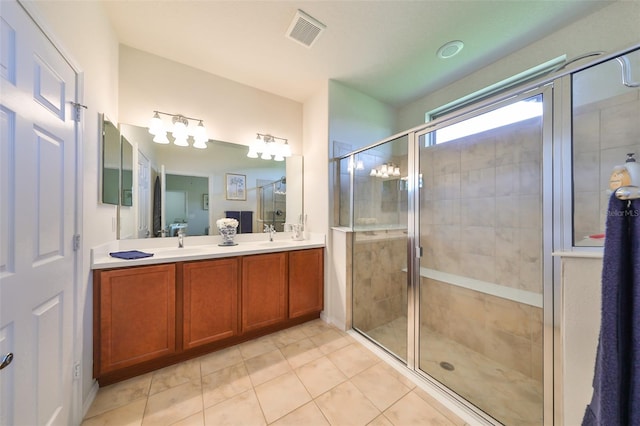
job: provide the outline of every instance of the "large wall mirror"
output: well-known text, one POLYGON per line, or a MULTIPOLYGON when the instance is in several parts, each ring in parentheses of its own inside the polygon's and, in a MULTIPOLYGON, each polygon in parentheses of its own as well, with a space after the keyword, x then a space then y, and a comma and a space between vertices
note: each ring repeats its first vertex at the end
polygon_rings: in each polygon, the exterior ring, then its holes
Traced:
POLYGON ((132 171, 131 192, 131 207, 121 206, 119 210, 120 230, 129 228, 133 232, 120 232, 119 238, 135 238, 173 236, 181 229, 185 229, 187 235, 217 235, 216 220, 225 217, 237 217, 241 219, 241 232, 262 232, 264 224, 274 224, 277 230, 283 231, 285 223, 297 223, 303 212, 302 198, 303 160, 301 156, 293 156, 280 163, 272 160, 253 159, 246 156, 248 147, 240 144, 211 140, 207 141, 207 149, 201 149, 154 143, 148 129, 136 125, 121 124, 120 129, 121 136, 132 145, 133 157, 131 163, 136 166, 132 171), (231 193, 228 187, 229 179, 241 180, 244 186, 243 194, 231 193), (128 216, 127 209, 134 213, 128 216))
POLYGON ((118 128, 114 123, 102 114, 100 114, 99 122, 101 127, 102 143, 102 158, 100 182, 100 201, 104 204, 109 204, 118 205, 119 201, 120 175, 120 164, 121 160, 120 143, 120 134, 118 128))
MULTIPOLYGON (((616 187, 611 184, 613 169, 624 165, 628 154, 634 153, 636 161, 640 161, 640 127, 638 123, 638 111, 640 111, 640 48, 572 74, 573 144, 573 242, 575 246, 591 247, 604 245, 605 228, 609 198, 616 187)), ((624 184, 639 185, 632 182, 624 184)))

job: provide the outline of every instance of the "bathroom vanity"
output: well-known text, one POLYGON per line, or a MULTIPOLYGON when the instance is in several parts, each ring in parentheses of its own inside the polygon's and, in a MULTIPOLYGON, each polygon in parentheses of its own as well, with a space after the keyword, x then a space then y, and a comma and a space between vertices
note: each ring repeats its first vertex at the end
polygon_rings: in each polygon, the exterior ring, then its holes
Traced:
POLYGON ((102 386, 122 380, 317 318, 323 308, 323 292, 324 238, 301 241, 248 241, 233 247, 220 247, 215 244, 204 244, 178 249, 168 247, 142 250, 155 253, 153 257, 134 260, 120 260, 108 256, 109 247, 94 251, 92 260, 94 293, 94 376, 102 386))

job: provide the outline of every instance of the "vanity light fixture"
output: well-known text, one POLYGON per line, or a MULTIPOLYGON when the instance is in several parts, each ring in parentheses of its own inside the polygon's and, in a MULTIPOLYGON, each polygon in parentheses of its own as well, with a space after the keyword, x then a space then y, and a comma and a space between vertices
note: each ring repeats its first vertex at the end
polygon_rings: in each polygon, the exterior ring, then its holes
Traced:
POLYGON ((154 135, 153 141, 160 144, 169 144, 170 142, 167 133, 170 132, 174 140, 174 144, 178 146, 189 146, 188 138, 192 137, 194 141, 193 148, 205 149, 208 138, 203 122, 203 120, 186 116, 179 114, 172 114, 154 110, 154 114, 149 124, 149 133, 154 135), (167 127, 160 116, 161 115, 171 116, 171 126, 167 127), (191 125, 190 120, 198 122, 197 126, 191 125))
POLYGON ((290 147, 288 144, 288 140, 283 138, 277 137, 267 134, 257 133, 256 139, 250 144, 248 154, 247 152, 247 157, 252 158, 259 158, 267 160, 273 159, 275 161, 284 161, 284 158, 289 157, 292 155, 290 147))
POLYGON ((374 177, 387 178, 400 176, 400 168, 392 163, 385 163, 375 168, 371 169, 369 176, 374 177))
POLYGON ((351 159, 349 162, 349 169, 358 171, 360 170, 364 170, 365 168, 363 160, 358 160, 355 162, 354 163, 351 159))

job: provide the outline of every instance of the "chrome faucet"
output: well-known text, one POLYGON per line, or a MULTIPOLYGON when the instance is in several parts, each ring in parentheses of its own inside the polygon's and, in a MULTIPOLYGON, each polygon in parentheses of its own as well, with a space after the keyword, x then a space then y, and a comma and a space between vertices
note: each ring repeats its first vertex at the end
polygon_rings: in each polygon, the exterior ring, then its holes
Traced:
POLYGON ((276 232, 276 231, 273 225, 270 224, 270 225, 265 224, 264 227, 264 233, 269 233, 269 241, 271 242, 273 241, 273 237, 276 232))
POLYGON ((184 246, 184 234, 185 236, 184 228, 180 228, 182 229, 179 229, 177 234, 178 238, 178 248, 183 248, 184 246))

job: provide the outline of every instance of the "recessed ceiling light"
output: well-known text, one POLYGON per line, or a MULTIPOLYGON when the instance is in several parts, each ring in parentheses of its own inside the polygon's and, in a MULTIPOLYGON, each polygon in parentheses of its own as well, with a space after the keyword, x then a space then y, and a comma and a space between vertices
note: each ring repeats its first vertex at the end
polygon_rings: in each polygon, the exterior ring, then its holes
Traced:
POLYGON ((447 59, 452 57, 456 55, 463 49, 464 45, 463 41, 458 40, 454 40, 446 43, 437 50, 437 56, 442 59, 447 59))

